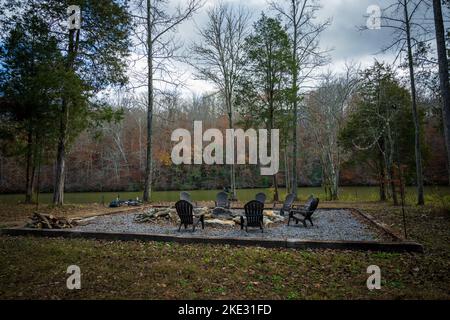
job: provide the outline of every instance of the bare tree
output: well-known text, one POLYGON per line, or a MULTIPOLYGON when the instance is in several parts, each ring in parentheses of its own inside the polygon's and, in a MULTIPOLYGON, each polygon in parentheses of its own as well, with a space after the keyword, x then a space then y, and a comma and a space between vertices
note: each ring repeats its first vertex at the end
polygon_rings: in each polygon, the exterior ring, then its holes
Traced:
POLYGON ((202 0, 189 0, 182 6, 178 6, 173 13, 169 13, 168 4, 167 0, 137 0, 133 9, 136 26, 135 33, 136 45, 141 48, 141 52, 136 52, 139 57, 137 61, 145 58, 147 67, 146 77, 147 99, 147 134, 146 157, 146 165, 143 200, 147 202, 151 201, 152 177, 153 171, 152 167, 153 163, 152 150, 153 112, 155 97, 155 90, 154 82, 160 82, 168 84, 174 84, 171 78, 171 72, 169 64, 176 56, 177 50, 181 47, 180 43, 176 41, 175 34, 177 27, 185 21, 191 18, 196 11, 202 6, 202 0), (156 74, 160 75, 160 78, 155 77, 156 74))
POLYGON ((321 50, 319 46, 319 38, 322 33, 330 24, 330 19, 320 23, 316 21, 316 12, 322 8, 317 0, 286 0, 287 4, 287 8, 275 1, 271 2, 271 7, 283 17, 287 23, 292 44, 292 56, 293 60, 292 81, 292 93, 293 97, 292 101, 293 117, 293 160, 291 182, 292 193, 297 195, 298 179, 297 167, 298 147, 298 142, 297 135, 299 118, 298 113, 298 105, 301 100, 300 92, 302 87, 307 84, 308 80, 312 80, 313 71, 327 63, 326 51, 321 50))
POLYGON ((430 32, 423 21, 419 21, 419 16, 423 18, 429 5, 423 0, 393 0, 392 4, 382 10, 381 21, 381 28, 385 28, 392 31, 393 41, 381 51, 395 50, 397 53, 396 61, 402 54, 406 54, 406 64, 409 71, 409 77, 412 105, 411 104, 415 130, 415 147, 416 169, 417 197, 417 201, 418 205, 424 205, 424 189, 422 160, 421 143, 420 139, 421 135, 421 131, 417 103, 417 96, 415 71, 417 54, 424 47, 424 43, 430 40, 430 32))
MULTIPOLYGON (((245 66, 244 63, 245 54, 244 49, 245 39, 249 33, 248 26, 250 16, 249 12, 241 7, 235 8, 221 3, 208 11, 208 24, 199 32, 202 40, 191 47, 194 54, 194 59, 192 64, 197 71, 198 77, 213 82, 223 95, 226 107, 226 111, 228 116, 229 128, 233 128, 234 122, 234 102, 236 86, 245 66)), ((230 184, 232 197, 236 200, 236 189, 235 168, 234 164, 230 164, 230 184)))
POLYGON ((340 166, 342 162, 342 154, 340 146, 338 144, 338 138, 344 119, 344 112, 348 104, 359 84, 358 69, 347 65, 345 73, 341 75, 336 75, 329 72, 323 76, 323 79, 318 89, 310 94, 308 99, 305 104, 305 115, 308 122, 308 130, 312 133, 319 148, 319 155, 322 163, 323 179, 323 184, 330 200, 338 200, 340 166))
POLYGON ((439 72, 441 92, 442 102, 442 109, 444 129, 444 133, 447 151, 447 165, 449 177, 449 185, 450 183, 450 90, 448 66, 447 51, 445 39, 445 32, 442 11, 441 0, 433 0, 433 6, 437 47, 439 66, 439 72))

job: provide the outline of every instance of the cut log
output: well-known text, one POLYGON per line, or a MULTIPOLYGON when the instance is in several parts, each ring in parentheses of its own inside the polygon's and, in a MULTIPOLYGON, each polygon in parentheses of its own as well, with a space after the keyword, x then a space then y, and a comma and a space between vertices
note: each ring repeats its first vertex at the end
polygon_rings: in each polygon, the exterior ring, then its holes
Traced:
POLYGON ((44 214, 36 212, 30 217, 30 221, 27 223, 26 227, 30 228, 45 229, 64 229, 71 228, 76 226, 76 222, 70 219, 63 217, 56 217, 52 215, 44 214))

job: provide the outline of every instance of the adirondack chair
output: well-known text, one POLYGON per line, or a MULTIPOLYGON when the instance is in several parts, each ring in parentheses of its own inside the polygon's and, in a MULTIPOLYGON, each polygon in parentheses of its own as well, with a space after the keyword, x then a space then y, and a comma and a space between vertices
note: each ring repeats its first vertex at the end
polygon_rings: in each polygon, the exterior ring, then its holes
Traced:
MULTIPOLYGON (((288 194, 286 197, 286 198, 281 209, 280 210, 280 215, 284 216, 285 213, 289 214, 289 213, 291 210, 293 203, 295 200, 295 195, 293 194, 288 194)), ((277 209, 275 203, 273 209, 277 209)))
POLYGON ((180 200, 184 200, 189 202, 193 204, 195 208, 196 207, 198 206, 198 203, 195 201, 193 201, 191 196, 190 193, 186 192, 184 192, 184 191, 180 193, 180 200))
POLYGON ((311 217, 317 208, 319 203, 319 198, 316 198, 310 197, 303 208, 292 209, 289 214, 288 225, 289 226, 290 225, 290 221, 293 220, 298 224, 299 222, 303 222, 304 227, 307 227, 306 221, 310 222, 312 226, 314 225, 312 221, 311 217))
POLYGON ((228 194, 225 192, 219 192, 216 197, 215 206, 218 207, 228 209, 230 208, 230 202, 228 199, 228 194))
POLYGON ((184 192, 184 191, 180 193, 180 200, 184 200, 192 203, 192 199, 190 194, 188 192, 184 192))
POLYGON ((263 193, 258 193, 257 195, 256 193, 255 200, 256 200, 264 204, 266 200, 266 195, 263 193))
POLYGON ((248 232, 248 227, 259 227, 263 233, 264 231, 263 215, 264 205, 261 201, 253 200, 249 202, 244 206, 245 214, 245 218, 241 215, 241 231, 245 227, 246 232, 248 232))
POLYGON ((189 201, 183 200, 179 200, 175 205, 176 210, 178 215, 180 219, 180 225, 178 231, 182 230, 181 229, 181 226, 184 225, 185 229, 189 226, 187 225, 193 225, 193 231, 194 233, 196 227, 200 222, 202 226, 202 229, 204 229, 204 215, 200 215, 199 217, 194 217, 193 212, 193 205, 189 201))

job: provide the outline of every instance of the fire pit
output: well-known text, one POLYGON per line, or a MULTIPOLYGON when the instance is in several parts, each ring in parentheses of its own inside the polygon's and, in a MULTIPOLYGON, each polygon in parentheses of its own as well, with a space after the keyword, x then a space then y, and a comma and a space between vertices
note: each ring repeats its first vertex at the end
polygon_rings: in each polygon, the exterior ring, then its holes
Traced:
MULTIPOLYGON (((204 207, 202 208, 194 208, 194 215, 204 215, 205 219, 205 226, 216 226, 233 227, 240 224, 240 217, 244 215, 244 211, 240 209, 234 209, 214 208, 214 209, 204 207)), ((138 214, 134 218, 135 223, 146 223, 171 222, 175 224, 179 223, 179 218, 175 208, 152 208, 138 214)), ((277 223, 284 222, 287 217, 279 215, 279 211, 269 210, 264 210, 264 223, 265 227, 277 223)))

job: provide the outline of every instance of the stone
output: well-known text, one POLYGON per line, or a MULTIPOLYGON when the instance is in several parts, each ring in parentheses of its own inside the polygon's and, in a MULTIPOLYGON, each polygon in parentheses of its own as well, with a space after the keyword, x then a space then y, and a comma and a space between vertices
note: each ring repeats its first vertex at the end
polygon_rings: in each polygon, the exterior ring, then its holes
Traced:
POLYGON ((277 215, 275 216, 271 218, 270 218, 273 222, 277 223, 279 222, 283 222, 287 219, 286 218, 285 216, 277 215))
POLYGON ((230 210, 227 209, 222 207, 217 207, 213 209, 213 215, 215 216, 219 216, 223 215, 230 216, 231 214, 230 210))
POLYGON ((171 221, 179 222, 180 220, 180 219, 177 213, 176 212, 172 212, 172 210, 169 214, 169 217, 171 221))
POLYGON ((275 223, 269 219, 265 217, 264 216, 263 222, 265 227, 269 227, 271 225, 275 223))
POLYGON ((264 210, 263 214, 265 215, 263 216, 272 217, 273 217, 277 215, 273 210, 264 210))
POLYGON ((241 224, 241 220, 240 216, 238 217, 234 217, 232 220, 235 224, 240 225, 241 224))
POLYGON ((210 220, 205 220, 205 224, 211 226, 222 226, 231 227, 235 225, 235 222, 231 220, 224 220, 216 219, 212 219, 210 220))
POLYGON ((215 218, 214 217, 213 214, 209 213, 208 213, 204 215, 204 218, 208 220, 211 219, 215 218))
POLYGON ((276 223, 285 221, 285 217, 278 214, 278 211, 270 210, 265 210, 264 213, 264 217, 271 220, 271 221, 276 223))
POLYGON ((213 218, 215 218, 225 220, 232 220, 233 217, 230 211, 226 209, 220 208, 215 208, 212 213, 213 218))
POLYGON ((164 209, 164 210, 159 211, 154 214, 154 215, 156 218, 169 216, 170 212, 168 209, 164 209))
POLYGON ((151 216, 157 211, 153 208, 152 208, 150 209, 149 209, 145 211, 142 212, 142 214, 147 216, 151 216))
POLYGON ((205 207, 201 207, 203 208, 194 208, 194 210, 193 210, 195 215, 203 215, 201 214, 205 215, 210 214, 210 212, 209 208, 205 207))

